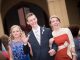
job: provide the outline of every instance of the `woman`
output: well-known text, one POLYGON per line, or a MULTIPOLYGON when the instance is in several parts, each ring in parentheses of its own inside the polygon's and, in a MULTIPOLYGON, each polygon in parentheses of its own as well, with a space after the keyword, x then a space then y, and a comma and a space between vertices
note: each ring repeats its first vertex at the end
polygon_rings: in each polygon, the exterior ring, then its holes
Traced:
POLYGON ((60 19, 58 17, 50 17, 50 20, 49 21, 50 21, 50 25, 52 29, 52 35, 53 35, 53 38, 50 39, 49 44, 51 45, 54 41, 58 45, 58 49, 56 53, 55 58, 54 60, 76 60, 75 46, 73 41, 73 38, 71 33, 70 30, 68 28, 61 28, 60 25, 61 22, 60 22, 60 19), (70 52, 70 51, 72 51, 70 52), (71 53, 72 52, 72 53, 71 53))
POLYGON ((10 36, 9 41, 10 39, 9 46, 9 50, 10 56, 10 60, 30 60, 29 53, 29 51, 32 55, 32 52, 31 47, 28 41, 28 37, 25 36, 25 34, 18 25, 13 25, 10 30, 10 36), (29 47, 28 49, 28 53, 26 54, 24 54, 23 47, 24 42, 22 41, 26 39, 27 40, 26 44, 27 43, 29 47))
POLYGON ((79 25, 70 25, 69 28, 70 29, 74 39, 75 47, 76 52, 77 56, 77 60, 80 60, 80 41, 79 32, 80 28, 79 25))
POLYGON ((0 38, 0 60, 9 60, 9 56, 8 51, 9 47, 8 49, 8 40, 9 42, 8 37, 7 35, 2 35, 0 38), (3 56, 3 57, 2 58, 2 56, 3 56))

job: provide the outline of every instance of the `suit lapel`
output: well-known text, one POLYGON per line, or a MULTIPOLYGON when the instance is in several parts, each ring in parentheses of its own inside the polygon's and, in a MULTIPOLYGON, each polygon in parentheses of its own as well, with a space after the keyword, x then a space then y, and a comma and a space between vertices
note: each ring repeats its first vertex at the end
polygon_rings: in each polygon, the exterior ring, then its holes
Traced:
POLYGON ((35 44, 39 45, 39 44, 32 30, 31 32, 31 37, 33 37, 32 40, 33 38, 33 42, 35 42, 35 44))
POLYGON ((34 40, 32 41, 39 45, 41 45, 42 44, 43 34, 43 29, 44 28, 40 27, 40 44, 38 42, 32 30, 31 33, 31 37, 34 37, 32 39, 34 40))
POLYGON ((44 37, 43 33, 43 29, 44 28, 40 27, 40 41, 42 46, 43 35, 44 37))

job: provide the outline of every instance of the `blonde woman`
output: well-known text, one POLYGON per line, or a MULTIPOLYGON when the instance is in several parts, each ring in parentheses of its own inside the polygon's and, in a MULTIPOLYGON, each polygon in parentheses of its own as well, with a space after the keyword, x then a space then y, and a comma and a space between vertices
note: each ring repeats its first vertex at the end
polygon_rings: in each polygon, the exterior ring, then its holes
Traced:
MULTIPOLYGON (((58 49, 56 53, 55 58, 54 60, 76 60, 75 46, 74 44, 72 35, 69 29, 67 28, 61 28, 60 23, 61 25, 60 19, 57 17, 52 16, 51 18, 50 16, 50 20, 48 21, 50 21, 50 25, 52 29, 52 32, 53 38, 51 38, 49 42, 50 44, 50 45, 54 42, 58 45, 58 49)), ((51 53, 50 54, 51 56, 51 53)))
POLYGON ((20 26, 16 25, 13 25, 10 30, 10 34, 9 41, 10 39, 9 46, 9 50, 10 56, 10 60, 30 60, 29 53, 29 51, 32 55, 31 47, 28 41, 28 37, 26 37, 25 33, 21 30, 20 26), (24 44, 23 40, 27 40, 26 44, 27 42, 28 45, 28 49, 27 47, 28 52, 25 56, 23 49, 23 44, 24 44))

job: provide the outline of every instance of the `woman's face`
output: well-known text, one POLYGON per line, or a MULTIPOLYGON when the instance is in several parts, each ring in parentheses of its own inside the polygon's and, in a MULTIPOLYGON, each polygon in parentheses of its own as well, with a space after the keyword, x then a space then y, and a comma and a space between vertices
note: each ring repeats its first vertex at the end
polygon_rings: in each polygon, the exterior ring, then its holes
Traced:
POLYGON ((55 28, 60 26, 60 21, 56 18, 51 18, 50 23, 51 21, 51 25, 54 29, 55 28))
POLYGON ((12 30, 12 34, 14 38, 19 38, 21 34, 20 29, 18 27, 14 27, 12 30))

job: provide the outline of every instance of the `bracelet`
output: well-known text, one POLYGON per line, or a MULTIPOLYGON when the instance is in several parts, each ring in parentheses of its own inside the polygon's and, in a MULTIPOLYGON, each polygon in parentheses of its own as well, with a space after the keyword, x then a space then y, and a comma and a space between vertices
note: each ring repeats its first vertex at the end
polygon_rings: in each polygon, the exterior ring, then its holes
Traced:
POLYGON ((23 42, 23 45, 27 45, 28 43, 29 42, 25 42, 24 44, 23 42))
POLYGON ((76 55, 77 56, 75 52, 72 52, 72 55, 76 55))

